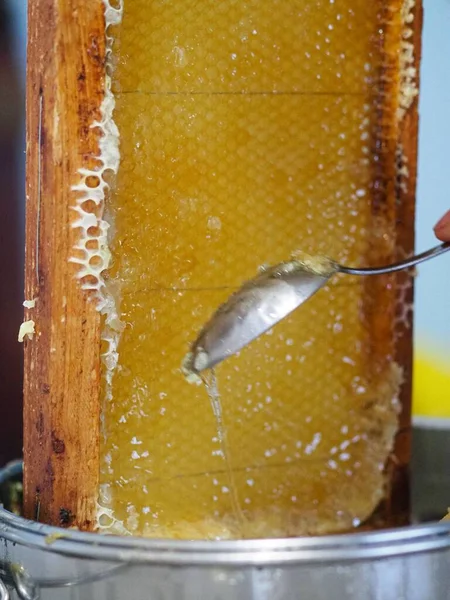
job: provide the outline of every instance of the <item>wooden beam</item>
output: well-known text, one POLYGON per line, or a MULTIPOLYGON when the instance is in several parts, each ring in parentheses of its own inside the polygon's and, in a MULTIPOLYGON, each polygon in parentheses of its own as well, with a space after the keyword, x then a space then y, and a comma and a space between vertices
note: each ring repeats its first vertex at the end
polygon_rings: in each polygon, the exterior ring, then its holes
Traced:
MULTIPOLYGON (((406 318, 398 318, 396 328, 396 360, 403 367, 404 381, 400 394, 401 410, 399 418, 399 426, 390 468, 392 469, 389 479, 391 484, 389 513, 397 515, 396 524, 403 525, 410 521, 410 496, 409 467, 411 458, 412 426, 413 339, 413 312, 407 308, 413 306, 414 296, 413 274, 410 272, 397 274, 398 311, 406 318)), ((397 236, 398 260, 402 260, 407 255, 413 255, 415 247, 415 221, 419 120, 418 95, 401 120, 398 135, 398 144, 402 151, 400 159, 402 164, 406 169, 405 173, 399 173, 397 180, 397 236)), ((414 66, 416 73, 414 83, 420 89, 420 70, 423 18, 423 0, 416 0, 412 13, 414 18, 411 24, 412 37, 408 41, 414 46, 414 66)))
POLYGON ((100 119, 100 107, 104 94, 105 58, 105 32, 104 9, 102 0, 34 0, 29 2, 27 96, 27 200, 25 292, 28 300, 37 299, 35 307, 25 311, 25 320, 34 320, 36 332, 32 339, 25 340, 24 417, 24 509, 27 517, 51 524, 91 529, 94 525, 99 468, 100 364, 100 317, 92 300, 75 278, 77 266, 69 262, 80 231, 71 227, 76 215, 72 209, 76 202, 76 194, 71 188, 81 180, 77 169, 94 167, 99 153, 99 129, 90 127, 93 122, 100 119))
MULTIPOLYGON (((385 499, 379 505, 368 525, 372 528, 399 526, 407 525, 410 520, 410 485, 409 466, 411 458, 412 418, 413 323, 414 280, 412 271, 397 273, 390 281, 397 299, 396 310, 394 317, 395 353, 392 358, 403 370, 403 382, 400 393, 400 406, 399 425, 392 454, 386 466, 387 478, 387 487, 385 499)), ((394 219, 396 245, 391 260, 398 261, 414 253, 418 134, 419 115, 417 95, 388 135, 386 143, 398 149, 398 162, 389 166, 395 173, 393 194, 395 199, 394 206, 394 219)), ((420 83, 419 79, 423 18, 423 9, 422 0, 415 0, 410 13, 414 17, 409 24, 411 35, 407 40, 413 47, 413 63, 408 66, 415 68, 413 85, 418 91, 420 83)), ((397 66, 393 74, 388 72, 386 97, 397 103, 399 86, 406 83, 400 76, 397 66)), ((394 64, 398 62, 398 31, 393 39, 395 51, 386 49, 394 64)), ((400 15, 402 6, 407 4, 404 0, 400 0, 397 19, 400 15)), ((379 306, 374 305, 374 310, 379 314, 383 312, 379 306)), ((392 107, 391 114, 386 119, 392 119, 392 107)), ((380 278, 379 283, 384 284, 380 278)))

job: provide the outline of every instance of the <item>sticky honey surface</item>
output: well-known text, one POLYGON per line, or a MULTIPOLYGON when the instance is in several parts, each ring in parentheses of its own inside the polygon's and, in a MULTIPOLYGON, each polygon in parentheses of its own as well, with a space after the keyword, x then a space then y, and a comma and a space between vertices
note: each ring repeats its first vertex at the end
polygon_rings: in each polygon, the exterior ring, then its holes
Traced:
MULTIPOLYGON (((395 27, 400 2, 356 0, 127 0, 121 25, 114 29, 114 91, 116 99, 115 121, 120 131, 121 164, 109 204, 113 265, 108 277, 125 327, 118 346, 119 357, 102 415, 104 433, 100 525, 105 530, 161 537, 207 538, 298 535, 348 530, 368 519, 384 495, 384 470, 397 424, 397 396, 401 375, 393 360, 394 291, 390 278, 378 278, 376 283, 340 275, 288 319, 216 370, 240 519, 233 508, 230 480, 220 446, 216 423, 205 388, 187 385, 179 368, 190 344, 213 311, 245 280, 255 276, 259 265, 287 260, 294 250, 327 255, 347 265, 378 264, 390 260, 395 243, 393 197, 395 150, 388 139, 395 127, 395 85, 388 95, 385 77, 387 32, 395 27)), ((401 32, 389 38, 395 52, 401 32)))

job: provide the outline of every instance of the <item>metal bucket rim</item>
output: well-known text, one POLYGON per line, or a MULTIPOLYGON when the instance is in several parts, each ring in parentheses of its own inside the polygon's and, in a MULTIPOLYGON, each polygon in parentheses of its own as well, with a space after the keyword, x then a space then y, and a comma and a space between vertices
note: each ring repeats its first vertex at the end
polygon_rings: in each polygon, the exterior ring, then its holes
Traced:
POLYGON ((0 537, 10 542, 63 555, 114 562, 188 566, 219 565, 240 566, 245 565, 264 566, 269 564, 340 563, 362 559, 384 558, 408 554, 435 551, 450 546, 450 522, 426 524, 380 531, 310 537, 222 541, 198 541, 155 539, 109 535, 65 529, 38 523, 19 517, 0 507, 0 537))

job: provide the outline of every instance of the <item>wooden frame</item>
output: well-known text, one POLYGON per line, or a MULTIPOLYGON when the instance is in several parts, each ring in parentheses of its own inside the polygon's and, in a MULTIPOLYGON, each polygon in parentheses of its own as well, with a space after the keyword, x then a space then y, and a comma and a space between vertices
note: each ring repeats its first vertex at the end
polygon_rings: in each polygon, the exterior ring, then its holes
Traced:
MULTIPOLYGON (((411 444, 412 426, 411 417, 413 354, 413 313, 407 308, 412 306, 414 298, 413 273, 409 271, 382 278, 368 279, 367 284, 368 305, 373 314, 371 318, 372 330, 376 334, 391 326, 377 302, 383 296, 383 287, 388 283, 394 286, 397 297, 397 313, 407 312, 396 315, 395 332, 395 362, 403 369, 403 381, 400 392, 400 405, 399 424, 392 453, 386 465, 386 495, 366 525, 369 529, 407 525, 410 519, 410 490, 409 465, 411 457, 411 444)), ((419 116, 418 109, 418 94, 399 119, 381 116, 383 131, 381 136, 386 147, 398 152, 397 164, 381 164, 379 169, 390 176, 390 186, 373 199, 373 214, 391 209, 384 206, 384 198, 395 199, 390 204, 395 213, 389 218, 395 222, 396 246, 390 256, 391 261, 401 260, 413 254, 415 241, 415 201, 417 174, 417 156, 419 116)), ((395 39, 398 34, 398 27, 402 17, 401 6, 410 6, 413 19, 409 25, 411 36, 407 39, 414 49, 413 64, 407 65, 415 70, 413 85, 418 91, 423 17, 422 0, 411 2, 400 0, 396 18, 390 17, 391 26, 387 28, 385 39, 387 62, 384 74, 386 102, 397 103, 400 87, 406 83, 399 78, 398 68, 393 67, 398 59, 391 46, 390 35, 395 39)), ((380 174, 381 181, 387 177, 380 174)))
POLYGON ((76 194, 71 187, 79 182, 78 168, 92 167, 99 152, 99 128, 90 128, 94 120, 99 119, 105 84, 105 24, 103 3, 99 0, 33 0, 29 5, 29 28, 27 90, 27 201, 25 296, 30 300, 36 298, 35 308, 26 310, 25 318, 35 321, 36 332, 32 339, 25 342, 24 417, 24 504, 26 517, 53 524, 90 529, 94 526, 99 464, 100 362, 100 316, 89 296, 75 278, 77 266, 69 263, 79 232, 69 226, 77 215, 70 209, 75 205, 76 194))
MULTIPOLYGON (((387 465, 390 485, 383 508, 390 517, 386 520, 388 524, 403 525, 409 522, 410 514, 409 473, 409 464, 411 459, 412 409, 413 351, 413 315, 411 311, 405 321, 399 321, 396 332, 397 336, 396 360, 404 369, 404 380, 400 394, 401 408, 398 430, 391 462, 387 465)), ((413 254, 415 246, 415 215, 419 122, 418 95, 401 120, 398 132, 397 144, 402 150, 401 164, 396 166, 398 170, 396 191, 397 205, 396 221, 397 225, 397 244, 402 253, 399 260, 406 254, 413 254), (402 174, 399 168, 403 165, 407 165, 407 178, 402 174)), ((411 25, 412 35, 410 41, 414 49, 415 86, 420 90, 420 72, 423 14, 422 0, 416 0, 413 11, 414 19, 411 25)), ((412 283, 404 289, 404 293, 399 293, 399 303, 412 306, 414 299, 414 287, 412 283)), ((396 276, 399 289, 406 284, 412 273, 401 273, 396 276)))
MULTIPOLYGON (((26 300, 37 299, 35 307, 26 310, 25 319, 32 319, 36 325, 36 334, 25 342, 24 421, 25 513, 27 517, 56 525, 94 529, 99 473, 100 354, 101 319, 88 293, 83 291, 75 277, 77 266, 68 262, 79 234, 70 225, 76 216, 71 209, 76 203, 76 192, 71 188, 79 182, 78 168, 93 168, 99 153, 99 129, 90 127, 98 119, 105 88, 105 30, 104 5, 101 0, 33 0, 29 5, 29 37, 27 89, 27 216, 26 239, 26 300)), ((407 520, 408 467, 410 452, 410 415, 412 348, 411 318, 398 326, 397 360, 405 370, 405 382, 402 389, 402 413, 392 462, 388 465, 390 489, 371 522, 371 526, 400 524, 407 520)), ((406 187, 399 178, 394 192, 397 200, 397 231, 399 244, 406 253, 412 251, 414 240, 413 230, 417 149, 418 112, 416 98, 402 119, 389 143, 402 147, 409 173, 406 187)), ((416 69, 419 65, 422 16, 421 1, 417 0, 414 7, 413 38, 416 69)), ((412 302, 412 287, 404 300, 412 302)))

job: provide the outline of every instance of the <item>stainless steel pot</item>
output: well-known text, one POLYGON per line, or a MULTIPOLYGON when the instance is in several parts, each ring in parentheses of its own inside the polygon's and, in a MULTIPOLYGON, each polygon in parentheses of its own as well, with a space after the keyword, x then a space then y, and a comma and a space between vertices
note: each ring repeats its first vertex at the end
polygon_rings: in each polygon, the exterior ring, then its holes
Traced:
POLYGON ((3 542, 0 557, 0 572, 3 583, 0 587, 0 598, 64 600, 199 600, 203 598, 210 600, 338 600, 342 599, 417 600, 446 600, 450 598, 450 524, 430 524, 375 533, 292 539, 222 542, 198 542, 164 541, 106 536, 67 531, 30 522, 0 509, 0 536, 3 542))
POLYGON ((380 532, 310 538, 222 542, 197 542, 167 541, 97 535, 64 530, 31 522, 0 508, 0 599, 85 600, 396 600, 450 600, 450 523, 428 524, 380 532))

